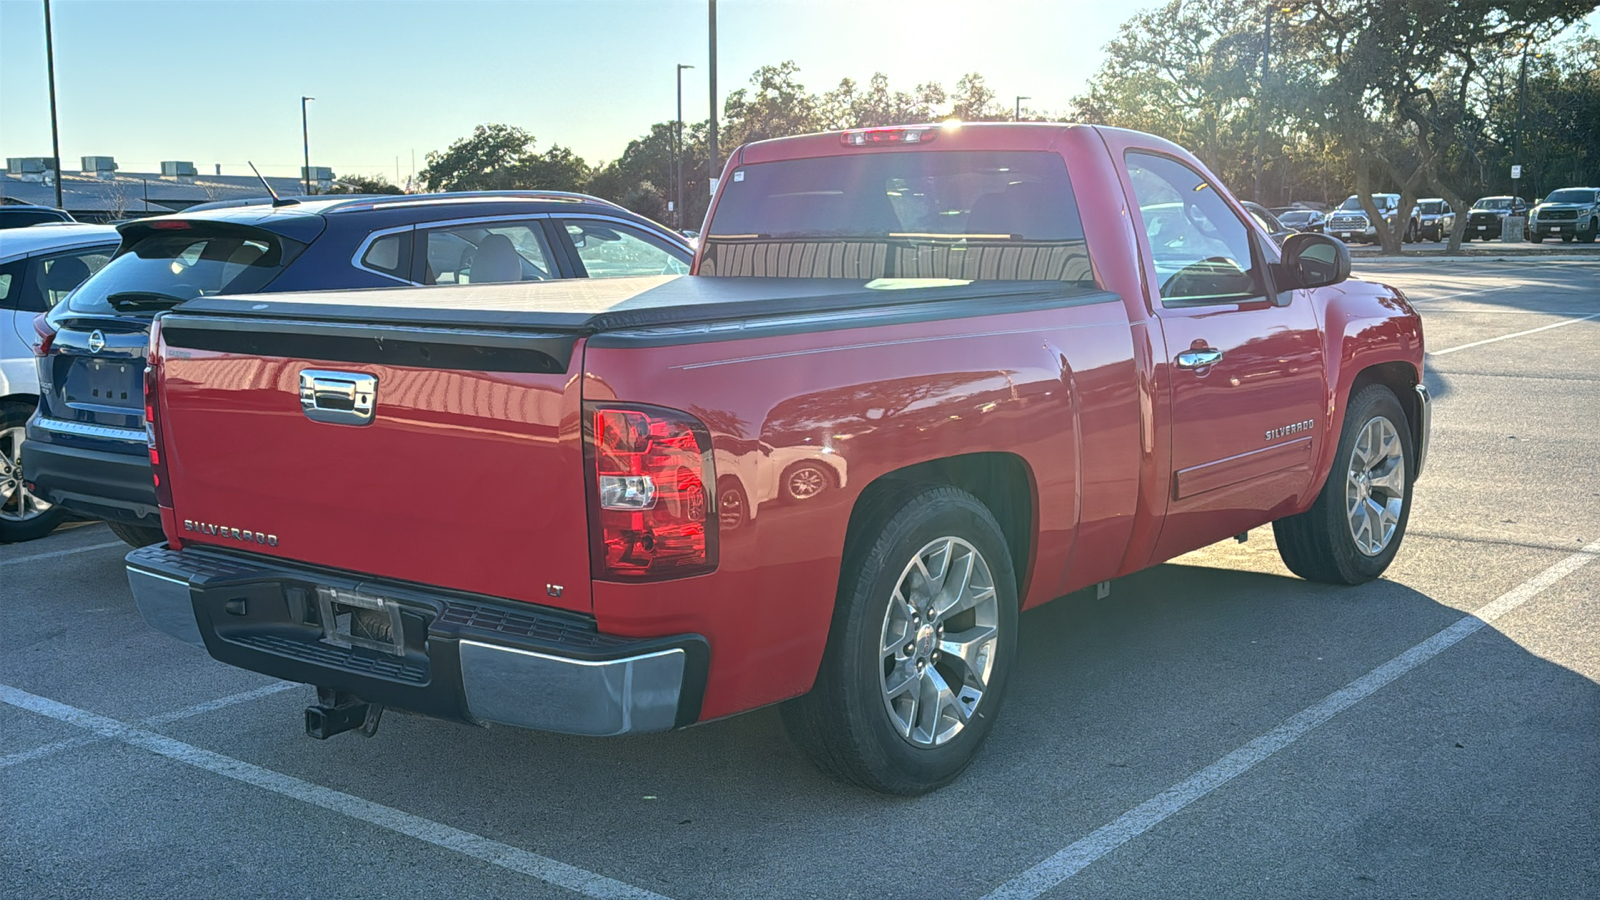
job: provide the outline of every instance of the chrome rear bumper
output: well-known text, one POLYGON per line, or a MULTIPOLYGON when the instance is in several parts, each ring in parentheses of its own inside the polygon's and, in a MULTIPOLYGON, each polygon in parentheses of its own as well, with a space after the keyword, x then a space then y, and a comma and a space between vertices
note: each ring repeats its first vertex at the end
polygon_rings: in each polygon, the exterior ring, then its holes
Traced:
POLYGON ((438 593, 213 551, 174 551, 162 545, 134 550, 127 558, 128 581, 141 615, 152 628, 207 650, 217 660, 276 677, 349 692, 368 702, 445 718, 580 735, 603 736, 662 731, 691 724, 698 718, 709 657, 706 641, 696 634, 637 640, 598 633, 587 617, 503 600, 438 593), (392 651, 331 642, 321 626, 322 611, 312 598, 318 586, 358 592, 398 604, 403 636, 392 651))

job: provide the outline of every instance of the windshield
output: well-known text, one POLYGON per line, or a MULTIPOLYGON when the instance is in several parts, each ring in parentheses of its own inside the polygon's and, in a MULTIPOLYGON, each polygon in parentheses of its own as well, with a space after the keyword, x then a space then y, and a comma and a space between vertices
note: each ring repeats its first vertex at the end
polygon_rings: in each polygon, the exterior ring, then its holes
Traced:
POLYGON ((1474 209, 1495 210, 1511 209, 1511 201, 1509 198, 1499 197, 1497 198, 1482 198, 1474 204, 1474 209))
POLYGON ((940 278, 998 280, 1063 280, 1093 284, 1082 226, 1063 159, 1048 152, 901 151, 776 161, 738 167, 720 189, 715 213, 704 235, 701 275, 863 278, 940 278))
POLYGON ((1424 201, 1419 204, 1419 209, 1422 214, 1437 214, 1442 212, 1442 201, 1424 201))
POLYGON ((66 306, 70 313, 86 315, 153 313, 197 296, 225 293, 249 293, 259 290, 274 278, 305 245, 256 229, 223 233, 201 229, 150 233, 117 257, 69 297, 66 306))
POLYGON ((1596 191, 1573 189, 1556 190, 1545 198, 1545 203, 1586 204, 1594 202, 1596 191))
POLYGON ((1300 224, 1314 220, 1318 214, 1310 210, 1290 210, 1279 215, 1278 217, 1281 222, 1288 224, 1300 224))

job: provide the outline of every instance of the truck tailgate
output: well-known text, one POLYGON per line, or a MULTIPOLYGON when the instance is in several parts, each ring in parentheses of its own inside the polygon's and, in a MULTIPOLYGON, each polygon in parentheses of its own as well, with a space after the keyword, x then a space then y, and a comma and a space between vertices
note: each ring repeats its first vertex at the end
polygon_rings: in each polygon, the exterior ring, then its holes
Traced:
POLYGON ((570 336, 485 334, 440 329, 380 330, 265 320, 217 320, 166 316, 160 329, 162 402, 159 418, 180 542, 206 544, 350 571, 590 612, 589 561, 579 393, 582 342, 570 336))

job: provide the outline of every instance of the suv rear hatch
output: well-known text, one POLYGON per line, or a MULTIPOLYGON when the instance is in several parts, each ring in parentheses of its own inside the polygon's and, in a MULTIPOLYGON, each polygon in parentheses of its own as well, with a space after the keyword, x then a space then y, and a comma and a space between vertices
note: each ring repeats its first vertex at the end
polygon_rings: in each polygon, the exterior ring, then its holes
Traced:
POLYGON ((590 612, 589 556, 579 404, 581 344, 575 335, 538 335, 364 321, 331 322, 249 317, 247 309, 280 310, 276 298, 309 299, 317 295, 274 295, 257 303, 224 302, 241 314, 209 317, 177 310, 162 317, 159 332, 159 437, 174 519, 167 527, 184 544, 210 545, 418 584, 590 612))
POLYGON ((123 226, 123 247, 115 258, 49 313, 49 322, 57 331, 50 354, 41 367, 41 426, 51 432, 53 440, 140 455, 144 454, 142 380, 150 321, 156 313, 187 299, 224 292, 249 293, 265 287, 306 245, 264 229, 232 223, 160 218, 123 226))

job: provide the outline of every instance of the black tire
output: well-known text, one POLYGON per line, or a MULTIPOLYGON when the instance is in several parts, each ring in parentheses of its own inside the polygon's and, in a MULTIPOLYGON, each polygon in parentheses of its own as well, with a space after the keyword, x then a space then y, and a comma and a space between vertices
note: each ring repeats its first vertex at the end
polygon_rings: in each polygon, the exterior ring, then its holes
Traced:
POLYGON ((1597 232, 1600 232, 1600 219, 1591 219, 1588 230, 1579 236, 1578 240, 1583 243, 1592 243, 1596 240, 1597 232))
POLYGON ((1542 243, 1544 239, 1544 235, 1539 233, 1535 233, 1530 236, 1530 242, 1535 243, 1542 243))
POLYGON ((1402 542, 1411 510, 1415 476, 1415 455, 1409 423, 1400 402, 1386 386, 1374 384, 1364 388, 1353 396, 1348 404, 1330 474, 1315 503, 1308 511, 1273 522, 1274 533, 1281 558, 1290 570, 1306 580, 1334 584, 1357 585, 1378 578, 1391 563, 1402 542), (1398 434, 1404 468, 1404 483, 1398 520, 1391 537, 1378 553, 1369 555, 1359 550, 1346 511, 1346 492, 1357 439, 1369 422, 1380 417, 1387 418, 1398 434))
POLYGON ((55 506, 30 514, 23 513, 21 518, 9 518, 17 515, 23 501, 23 490, 21 486, 20 459, 21 448, 12 446, 13 442, 21 444, 16 438, 34 411, 33 404, 11 401, 0 404, 0 462, 0 543, 17 543, 39 539, 49 534, 63 522, 69 514, 65 507, 55 506))
POLYGON ((1562 236, 1561 240, 1565 243, 1569 243, 1573 241, 1574 238, 1573 235, 1567 234, 1562 236))
MULTIPOLYGON (((1018 608, 1016 583, 1007 543, 991 512, 972 495, 952 487, 905 485, 877 498, 846 554, 828 645, 812 692, 783 704, 782 716, 791 739, 824 773, 871 790, 905 796, 921 795, 950 783, 973 761, 999 712, 1015 654, 1018 608), (919 747, 892 726, 884 679, 888 670, 881 645, 891 598, 911 561, 932 543, 952 536, 976 549, 993 578, 997 635, 988 655, 992 663, 987 683, 963 727, 943 742, 919 747)), ((935 655, 935 667, 948 683, 948 659, 941 664, 935 655)))
POLYGON ((163 542, 166 538, 161 528, 137 525, 127 523, 107 521, 107 525, 114 535, 132 547, 139 548, 163 542))

